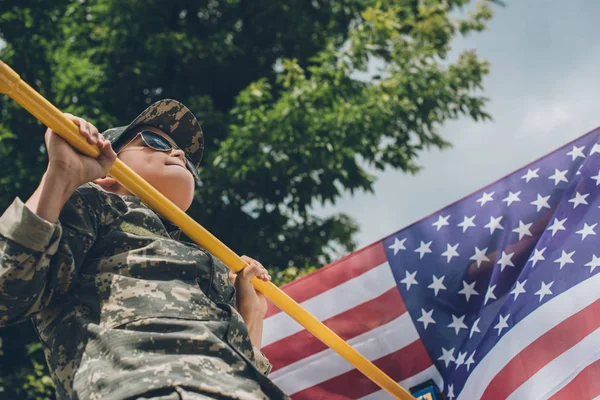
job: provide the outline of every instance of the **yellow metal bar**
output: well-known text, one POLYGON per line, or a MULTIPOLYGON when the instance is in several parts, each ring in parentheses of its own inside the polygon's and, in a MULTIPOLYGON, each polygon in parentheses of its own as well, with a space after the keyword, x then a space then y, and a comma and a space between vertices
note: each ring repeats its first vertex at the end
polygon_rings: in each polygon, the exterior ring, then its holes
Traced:
MULTIPOLYGON (((125 188, 179 227, 195 242, 205 248, 220 259, 234 272, 240 271, 246 264, 239 256, 170 201, 165 196, 144 180, 118 158, 109 172, 112 177, 122 184, 125 188)), ((340 355, 375 383, 398 399, 414 399, 407 391, 359 353, 272 283, 253 278, 253 285, 280 309, 289 315, 315 336, 340 355)), ((21 79, 19 75, 6 64, 0 60, 0 93, 5 93, 16 101, 47 126, 57 133, 81 152, 92 157, 99 156, 99 150, 79 135, 78 127, 53 105, 21 79)))

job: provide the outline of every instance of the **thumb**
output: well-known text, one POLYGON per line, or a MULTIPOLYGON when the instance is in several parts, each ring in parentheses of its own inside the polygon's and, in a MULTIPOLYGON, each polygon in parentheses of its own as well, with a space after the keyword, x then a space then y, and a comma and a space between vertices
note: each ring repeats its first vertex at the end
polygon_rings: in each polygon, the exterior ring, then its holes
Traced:
POLYGON ((119 184, 115 179, 107 175, 107 176, 100 178, 94 179, 93 182, 97 184, 107 191, 113 191, 119 184))

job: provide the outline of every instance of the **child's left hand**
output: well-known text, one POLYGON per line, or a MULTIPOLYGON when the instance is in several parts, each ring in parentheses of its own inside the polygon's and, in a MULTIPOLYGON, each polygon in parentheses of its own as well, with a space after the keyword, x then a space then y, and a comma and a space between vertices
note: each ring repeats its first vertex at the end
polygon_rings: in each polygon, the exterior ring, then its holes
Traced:
POLYGON ((229 277, 236 290, 236 308, 248 326, 253 325, 258 323, 262 323, 267 310, 267 302, 265 296, 256 290, 250 281, 254 276, 266 282, 270 281, 271 277, 266 269, 257 261, 244 255, 240 257, 249 265, 237 274, 230 272, 229 277))

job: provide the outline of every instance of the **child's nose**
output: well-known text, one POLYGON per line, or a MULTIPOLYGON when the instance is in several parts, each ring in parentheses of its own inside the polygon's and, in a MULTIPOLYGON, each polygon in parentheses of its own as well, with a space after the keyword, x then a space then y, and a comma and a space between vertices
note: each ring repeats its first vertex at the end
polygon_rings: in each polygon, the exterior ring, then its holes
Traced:
POLYGON ((172 148, 170 155, 176 157, 180 158, 180 159, 185 161, 185 155, 184 151, 178 148, 172 148))

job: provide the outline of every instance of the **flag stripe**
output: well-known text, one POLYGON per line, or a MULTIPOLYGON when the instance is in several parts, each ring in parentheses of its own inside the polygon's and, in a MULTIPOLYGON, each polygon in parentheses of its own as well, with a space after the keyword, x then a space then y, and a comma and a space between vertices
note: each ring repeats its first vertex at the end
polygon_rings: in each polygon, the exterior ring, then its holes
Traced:
MULTIPOLYGON (((378 391, 380 388, 368 378, 359 371, 355 369, 294 394, 294 400, 310 400, 322 398, 325 399, 355 399, 369 394, 378 391)), ((409 345, 393 353, 374 361, 374 364, 396 381, 400 381, 411 377, 425 370, 431 366, 432 362, 423 344, 419 339, 409 345)))
POLYGON ((600 299, 566 319, 531 343, 511 360, 492 380, 485 391, 482 399, 489 400, 504 399, 557 357, 579 342, 598 327, 600 322, 600 299))
POLYGON ((550 400, 561 400, 584 399, 591 399, 600 396, 600 370, 600 360, 599 360, 589 365, 583 370, 567 385, 560 390, 560 391, 550 398, 550 400))
MULTIPOLYGON (((328 348, 328 349, 312 355, 278 370, 270 374, 270 378, 288 394, 293 394, 352 370, 354 367, 334 351, 328 348), (293 379, 287 378, 293 376, 293 379)), ((371 330, 348 341, 359 353, 369 360, 376 360, 395 352, 419 339, 416 329, 408 313, 404 313, 403 315, 389 323, 371 330)))
MULTIPOLYGON (((374 298, 378 297, 392 288, 396 288, 396 284, 389 264, 386 262, 329 290, 303 302, 301 306, 319 320, 323 321, 340 314, 374 298)), ((268 318, 264 322, 263 346, 267 346, 297 332, 303 331, 303 327, 285 313, 279 313, 268 318)))
POLYGON ((556 393, 574 378, 580 371, 600 358, 600 328, 596 330, 552 361, 546 365, 530 379, 513 392, 509 398, 513 400, 540 397, 547 398, 556 393))
POLYGON ((552 298, 521 321, 506 334, 499 341, 476 367, 468 378, 458 398, 463 399, 481 398, 489 383, 510 361, 514 357, 543 334, 570 316, 598 300, 599 294, 597 289, 600 284, 600 274, 597 274, 565 291, 562 295, 552 298))
MULTIPOLYGON (((303 302, 364 273, 386 262, 387 261, 382 242, 377 242, 367 247, 328 265, 308 275, 295 280, 287 284, 282 287, 286 294, 299 303, 303 302), (310 284, 305 283, 306 279, 310 279, 310 284)), ((270 303, 266 316, 267 318, 281 312, 277 307, 270 303)))
MULTIPOLYGON (((379 326, 383 325, 397 318, 407 311, 397 287, 394 287, 383 294, 354 308, 337 315, 325 321, 324 324, 339 335, 344 340, 349 340, 379 326)), ((278 369, 323 350, 328 349, 326 345, 306 330, 303 330, 261 349, 269 359, 273 367, 273 372, 278 369)))
MULTIPOLYGON (((443 381, 442 377, 437 369, 434 364, 430 366, 430 367, 413 376, 397 383, 401 386, 407 390, 417 385, 429 380, 433 380, 439 388, 443 388, 443 381)), ((379 390, 368 395, 360 398, 360 400, 390 400, 390 394, 383 390, 379 390)))

